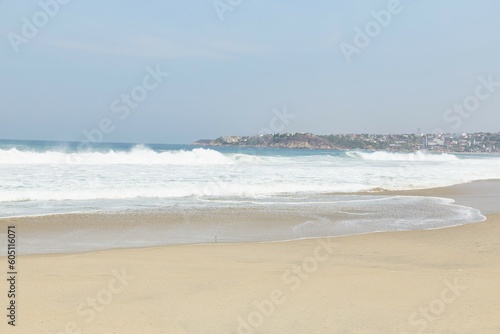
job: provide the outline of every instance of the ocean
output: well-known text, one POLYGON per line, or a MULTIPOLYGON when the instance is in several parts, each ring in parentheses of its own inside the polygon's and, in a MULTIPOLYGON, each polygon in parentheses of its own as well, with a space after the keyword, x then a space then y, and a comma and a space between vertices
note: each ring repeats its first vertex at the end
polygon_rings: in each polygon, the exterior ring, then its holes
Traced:
POLYGON ((248 210, 248 215, 239 215, 238 222, 251 224, 255 217, 273 217, 271 224, 294 217, 303 217, 264 238, 244 238, 231 228, 231 219, 227 214, 226 229, 218 225, 216 232, 208 231, 198 239, 185 236, 191 233, 184 230, 182 236, 172 232, 170 241, 157 241, 150 244, 186 242, 204 242, 218 232, 220 241, 291 239, 324 235, 341 235, 384 231, 438 228, 481 221, 485 218, 478 210, 454 204, 449 199, 381 195, 381 190, 401 190, 422 189, 447 186, 479 180, 500 178, 500 155, 408 153, 223 147, 200 147, 188 145, 95 144, 80 152, 78 143, 27 141, 0 141, 0 218, 38 216, 75 213, 96 214, 130 213, 141 214, 175 213, 191 217, 185 221, 192 221, 194 216, 213 215, 214 210, 248 210))

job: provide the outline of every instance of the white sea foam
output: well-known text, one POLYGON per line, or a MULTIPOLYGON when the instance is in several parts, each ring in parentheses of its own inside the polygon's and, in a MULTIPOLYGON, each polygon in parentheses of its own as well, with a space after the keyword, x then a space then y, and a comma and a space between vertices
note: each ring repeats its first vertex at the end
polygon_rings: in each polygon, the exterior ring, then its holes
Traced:
MULTIPOLYGON (((423 197, 413 197, 349 196, 312 197, 306 204, 288 206, 277 200, 272 207, 262 206, 260 200, 253 203, 233 201, 230 203, 231 215, 227 214, 227 207, 213 206, 195 206, 187 202, 179 202, 181 206, 153 212, 153 214, 161 213, 166 223, 146 219, 139 224, 124 223, 122 219, 109 217, 104 220, 108 224, 108 228, 104 230, 98 226, 81 227, 75 226, 69 234, 67 230, 23 235, 22 253, 48 253, 89 251, 108 248, 129 247, 144 247, 173 244, 214 242, 214 236, 218 235, 218 242, 279 241, 330 236, 337 236, 378 232, 415 230, 420 229, 433 229, 483 221, 485 217, 476 209, 456 205, 450 199, 423 197), (263 223, 270 217, 275 224, 263 223), (183 219, 178 217, 183 214, 183 219)), ((99 215, 94 219, 102 219, 99 215)))
POLYGON ((175 243, 210 242, 215 234, 222 241, 266 241, 387 231, 437 228, 480 221, 485 218, 475 209, 455 205, 449 200, 437 198, 361 196, 354 193, 381 189, 394 190, 419 189, 445 186, 478 180, 500 178, 500 157, 444 154, 349 151, 345 152, 332 151, 224 149, 220 150, 188 147, 159 149, 154 150, 146 146, 127 146, 111 144, 90 152, 76 152, 69 148, 17 146, 0 146, 0 217, 31 216, 77 212, 122 212, 126 210, 168 210, 165 214, 198 211, 188 225, 180 222, 160 233, 156 233, 155 227, 139 229, 135 227, 111 229, 113 235, 100 234, 90 230, 76 231, 72 234, 26 236, 23 244, 26 252, 80 251, 110 247, 146 246, 175 243), (241 229, 245 224, 258 223, 271 215, 282 222, 276 226, 260 225, 243 233, 241 229), (251 211, 248 221, 240 217, 237 225, 221 208, 244 214, 251 211), (215 222, 206 226, 196 221, 200 216, 215 222), (93 243, 81 243, 80 240, 92 240, 96 234, 101 238, 93 243), (59 249, 45 247, 49 244, 58 245, 59 249))
POLYGON ((430 161, 441 162, 456 162, 461 160, 458 157, 452 154, 437 154, 433 153, 431 154, 420 151, 413 153, 397 153, 381 151, 372 152, 350 151, 345 153, 346 155, 353 158, 360 158, 365 160, 378 161, 404 161, 409 162, 413 161, 420 162, 426 162, 430 161))
POLYGON ((61 164, 102 165, 212 165, 231 164, 236 161, 212 149, 203 149, 199 148, 188 151, 184 150, 175 151, 157 152, 144 146, 137 146, 129 151, 118 151, 110 150, 106 152, 71 152, 49 151, 44 152, 28 151, 21 151, 14 148, 7 150, 0 150, 0 165, 35 165, 50 164, 54 165, 61 164))
POLYGON ((136 206, 159 207, 172 204, 164 201, 186 198, 211 201, 225 199, 232 200, 290 196, 307 198, 314 194, 360 192, 384 189, 391 190, 420 189, 447 186, 476 180, 500 178, 500 158, 496 156, 458 156, 450 154, 371 152, 353 151, 348 152, 274 151, 263 151, 241 150, 222 153, 213 149, 201 148, 189 148, 161 151, 144 146, 136 146, 126 150, 121 148, 87 152, 77 152, 61 149, 31 150, 16 148, 0 149, 0 217, 28 214, 44 214, 62 210, 79 211, 81 206, 93 208, 122 207, 136 206))

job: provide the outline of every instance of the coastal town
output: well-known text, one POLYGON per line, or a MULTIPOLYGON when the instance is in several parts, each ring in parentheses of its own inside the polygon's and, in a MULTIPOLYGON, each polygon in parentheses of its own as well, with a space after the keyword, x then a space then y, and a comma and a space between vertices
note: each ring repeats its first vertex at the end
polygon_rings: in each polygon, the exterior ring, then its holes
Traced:
POLYGON ((419 133, 413 134, 345 134, 317 135, 310 133, 259 134, 255 136, 229 136, 213 139, 204 139, 196 141, 193 145, 208 146, 231 146, 306 149, 344 150, 353 149, 410 152, 423 150, 436 152, 461 153, 500 153, 500 132, 492 133, 478 132, 480 133, 465 133, 453 134, 449 133, 423 134, 419 133))

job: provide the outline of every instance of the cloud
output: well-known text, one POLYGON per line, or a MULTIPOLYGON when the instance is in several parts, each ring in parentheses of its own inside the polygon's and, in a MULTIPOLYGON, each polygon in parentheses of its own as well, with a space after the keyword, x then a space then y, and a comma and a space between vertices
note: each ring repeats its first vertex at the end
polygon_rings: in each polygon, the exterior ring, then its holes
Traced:
POLYGON ((252 55, 267 55, 272 53, 278 51, 278 49, 273 47, 247 42, 244 43, 227 40, 220 40, 216 41, 213 41, 206 43, 206 47, 212 50, 220 52, 227 54, 252 55))
POLYGON ((106 45, 81 41, 70 39, 52 39, 45 42, 44 44, 52 47, 102 55, 115 55, 135 57, 158 58, 179 58, 196 57, 220 59, 224 56, 198 47, 191 47, 166 40, 150 37, 134 38, 125 42, 114 42, 106 45))
POLYGON ((186 42, 182 42, 170 39, 150 36, 134 36, 129 38, 120 40, 115 40, 109 44, 104 44, 92 43, 70 39, 52 38, 42 41, 44 45, 51 47, 95 54, 116 56, 114 55, 145 58, 168 58, 172 59, 187 58, 202 58, 218 60, 224 60, 229 59, 236 55, 265 55, 273 52, 273 49, 262 45, 224 40, 209 41, 200 43, 186 42))

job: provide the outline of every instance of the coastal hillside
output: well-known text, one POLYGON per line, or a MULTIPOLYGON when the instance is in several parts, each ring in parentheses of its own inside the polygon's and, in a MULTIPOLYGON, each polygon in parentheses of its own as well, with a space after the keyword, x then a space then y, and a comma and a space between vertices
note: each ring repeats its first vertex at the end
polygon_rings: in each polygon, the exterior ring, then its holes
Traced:
POLYGON ((318 135, 309 133, 277 134, 264 134, 252 136, 227 136, 214 139, 202 139, 193 143, 194 145, 209 146, 230 146, 253 147, 283 148, 294 149, 317 149, 348 150, 353 149, 399 151, 413 151, 424 150, 440 152, 500 153, 500 133, 472 133, 450 134, 404 134, 390 135, 356 134, 318 135))
POLYGON ((238 136, 234 136, 220 137, 213 140, 207 139, 199 140, 194 143, 195 145, 214 146, 235 146, 258 147, 281 148, 304 149, 341 149, 339 146, 325 138, 317 135, 306 133, 296 133, 294 134, 269 134, 254 136, 246 136, 242 137, 238 136))

